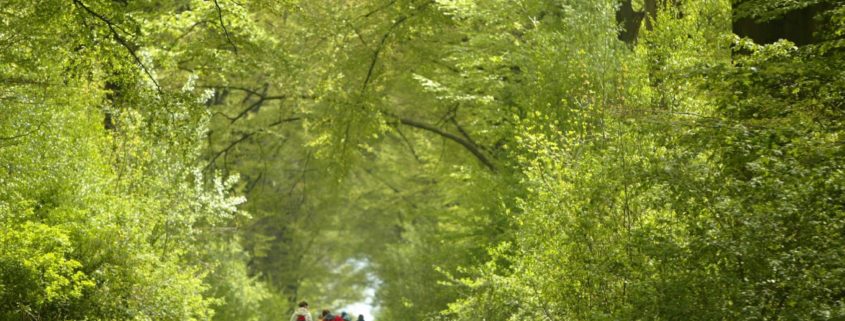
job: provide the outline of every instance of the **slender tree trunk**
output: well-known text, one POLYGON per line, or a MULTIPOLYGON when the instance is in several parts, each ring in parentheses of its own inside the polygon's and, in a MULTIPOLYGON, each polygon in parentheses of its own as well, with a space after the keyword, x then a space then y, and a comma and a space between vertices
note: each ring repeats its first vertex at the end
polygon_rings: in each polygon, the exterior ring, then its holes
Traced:
POLYGON ((644 0, 645 21, 645 25, 646 29, 650 31, 653 30, 655 21, 657 17, 658 5, 657 0, 644 0))

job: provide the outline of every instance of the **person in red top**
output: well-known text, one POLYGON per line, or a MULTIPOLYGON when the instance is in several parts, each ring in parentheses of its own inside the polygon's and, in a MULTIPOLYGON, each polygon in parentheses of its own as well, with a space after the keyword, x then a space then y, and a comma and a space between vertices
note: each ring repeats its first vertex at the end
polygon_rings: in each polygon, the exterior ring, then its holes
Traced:
POLYGON ((330 310, 326 309, 322 311, 321 318, 324 321, 344 321, 342 317, 339 315, 336 316, 331 313, 330 310))
POLYGON ((298 304, 298 308, 296 309, 291 317, 290 321, 312 321, 312 317, 310 312, 308 309, 308 303, 304 301, 303 301, 298 304))

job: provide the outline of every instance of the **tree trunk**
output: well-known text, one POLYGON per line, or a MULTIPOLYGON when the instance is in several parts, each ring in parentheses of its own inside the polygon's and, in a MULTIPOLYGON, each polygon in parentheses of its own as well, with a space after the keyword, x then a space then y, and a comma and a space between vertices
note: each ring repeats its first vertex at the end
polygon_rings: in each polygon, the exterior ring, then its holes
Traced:
POLYGON ((619 8, 616 13, 616 19, 622 28, 618 36, 619 40, 623 41, 631 45, 635 43, 637 38, 641 22, 644 16, 643 12, 634 11, 632 4, 632 0, 623 0, 619 8))

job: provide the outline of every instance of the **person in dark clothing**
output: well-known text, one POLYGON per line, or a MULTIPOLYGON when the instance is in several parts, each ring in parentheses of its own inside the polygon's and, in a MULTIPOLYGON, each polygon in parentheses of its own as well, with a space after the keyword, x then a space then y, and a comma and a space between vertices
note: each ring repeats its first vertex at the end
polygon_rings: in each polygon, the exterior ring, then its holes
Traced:
POLYGON ((324 309, 321 314, 321 320, 326 321, 340 321, 344 320, 338 315, 338 316, 333 315, 328 309, 324 309))
POLYGON ((319 320, 328 321, 333 321, 334 317, 330 312, 328 309, 325 309, 321 312, 319 320))
POLYGON ((364 318, 364 316, 363 315, 359 315, 357 321, 365 321, 364 318))

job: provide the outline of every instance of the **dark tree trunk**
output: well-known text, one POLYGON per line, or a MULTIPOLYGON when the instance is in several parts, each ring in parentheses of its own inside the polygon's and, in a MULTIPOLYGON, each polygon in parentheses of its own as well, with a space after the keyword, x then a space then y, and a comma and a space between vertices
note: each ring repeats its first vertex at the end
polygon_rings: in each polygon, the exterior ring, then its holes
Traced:
POLYGON ((658 6, 657 0, 644 0, 645 20, 645 26, 648 31, 653 30, 655 20, 657 16, 658 6))
MULTIPOLYGON (((105 88, 107 92, 105 96, 107 100, 112 106, 112 107, 116 109, 118 98, 120 95, 120 89, 116 82, 110 81, 105 82, 105 88)), ((116 127, 113 118, 112 112, 106 109, 104 117, 104 128, 107 130, 112 131, 116 129, 116 127)))
MULTIPOLYGON (((678 0, 644 0, 643 5, 643 11, 635 11, 633 7, 632 0, 621 0, 620 5, 616 13, 616 19, 622 28, 619 34, 618 38, 623 41, 629 44, 636 43, 641 25, 644 24, 647 30, 653 30, 659 10, 664 10, 671 6, 680 7, 681 2, 678 0)), ((680 9, 677 13, 677 19, 682 16, 680 9)))
POLYGON ((645 14, 642 12, 634 11, 632 4, 632 0, 623 0, 619 8, 616 13, 616 19, 622 28, 618 36, 620 40, 632 45, 636 42, 637 37, 642 20, 645 14))

